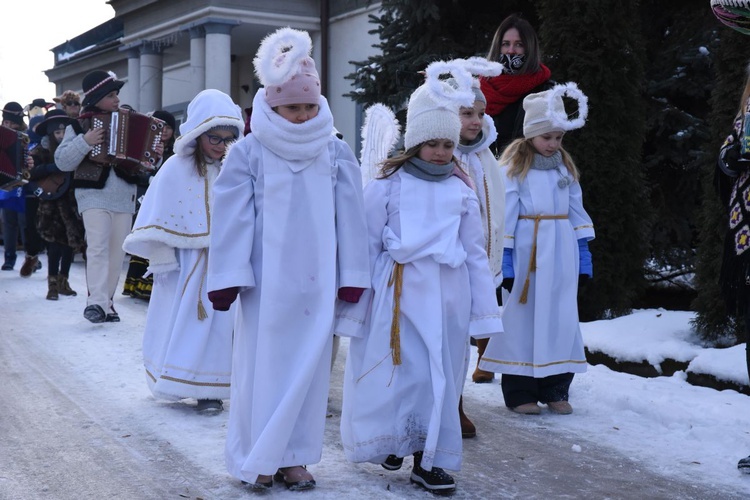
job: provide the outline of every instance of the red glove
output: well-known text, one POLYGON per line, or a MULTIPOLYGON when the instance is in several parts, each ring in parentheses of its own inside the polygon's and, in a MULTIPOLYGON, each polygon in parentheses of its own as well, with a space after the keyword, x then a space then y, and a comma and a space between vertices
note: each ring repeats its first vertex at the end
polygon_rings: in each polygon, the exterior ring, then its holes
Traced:
POLYGON ((221 311, 228 311, 231 305, 236 299, 239 292, 239 287, 231 287, 229 288, 208 292, 208 297, 212 304, 214 310, 221 311))
POLYGON ((342 287, 338 289, 338 298, 341 300, 352 303, 357 303, 359 300, 365 289, 364 288, 348 287, 342 287))

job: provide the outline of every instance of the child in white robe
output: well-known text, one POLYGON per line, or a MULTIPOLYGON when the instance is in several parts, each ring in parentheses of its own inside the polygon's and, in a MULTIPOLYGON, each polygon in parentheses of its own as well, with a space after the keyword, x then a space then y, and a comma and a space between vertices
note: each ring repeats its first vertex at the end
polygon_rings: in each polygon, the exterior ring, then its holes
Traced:
POLYGON ((284 28, 264 39, 253 63, 263 86, 254 97, 250 134, 231 148, 214 188, 215 198, 211 242, 208 277, 209 297, 215 309, 224 310, 237 299, 230 410, 225 457, 229 473, 257 490, 270 489, 275 479, 293 490, 311 489, 317 484, 305 466, 321 460, 332 352, 335 298, 356 302, 370 282, 366 227, 358 162, 347 144, 334 135, 333 118, 325 98, 320 94, 320 81, 312 58, 310 36, 305 32, 284 28))
POLYGON ((428 81, 412 94, 408 107, 404 146, 406 151, 383 162, 380 177, 368 182, 365 193, 372 275, 372 291, 367 291, 359 304, 345 304, 339 309, 336 333, 352 337, 345 372, 341 430, 345 454, 350 461, 379 463, 388 470, 400 470, 405 456, 415 456, 410 481, 434 492, 448 493, 455 490, 455 480, 442 469, 460 470, 462 458, 462 437, 457 408, 466 372, 466 356, 470 335, 487 336, 503 331, 488 262, 478 200, 465 173, 458 167, 453 153, 462 126, 457 113, 460 104, 469 105, 475 100, 470 89, 471 74, 464 74, 469 84, 454 91, 436 75, 449 68, 435 62, 427 69, 428 81))
POLYGON ((569 388, 575 373, 586 372, 587 365, 577 311, 577 294, 579 275, 589 277, 593 272, 588 242, 595 237, 593 224, 583 205, 579 174, 571 157, 561 146, 565 131, 583 127, 588 110, 586 98, 574 84, 570 83, 524 98, 524 138, 515 140, 505 150, 500 160, 506 188, 505 227, 503 267, 503 286, 511 292, 502 312, 506 335, 491 339, 480 363, 480 368, 502 374, 501 383, 506 406, 520 414, 540 414, 542 402, 554 413, 569 414, 572 410, 569 400, 569 388), (562 98, 565 94, 579 101, 578 119, 568 120, 562 98))
POLYGON ((233 315, 214 311, 208 305, 206 279, 211 223, 211 188, 220 170, 227 144, 242 136, 243 124, 240 108, 224 93, 214 89, 201 91, 190 103, 187 110, 187 121, 180 126, 181 137, 175 143, 175 154, 166 161, 154 178, 144 198, 132 231, 125 240, 123 247, 126 252, 149 260, 148 273, 156 276, 148 309, 143 341, 143 353, 147 382, 155 397, 173 400, 192 398, 198 400, 197 410, 207 412, 222 411, 222 400, 229 397, 230 391, 233 315))

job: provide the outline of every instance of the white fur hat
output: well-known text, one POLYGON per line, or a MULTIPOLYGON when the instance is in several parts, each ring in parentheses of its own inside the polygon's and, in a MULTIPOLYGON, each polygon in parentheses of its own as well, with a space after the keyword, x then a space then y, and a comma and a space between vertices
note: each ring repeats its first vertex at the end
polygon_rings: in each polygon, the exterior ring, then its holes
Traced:
POLYGON ((574 82, 556 85, 552 89, 542 92, 528 95, 523 102, 523 106, 525 113, 523 129, 524 138, 529 139, 553 131, 567 131, 583 127, 588 113, 588 101, 586 96, 580 91, 574 82), (562 99, 563 95, 578 100, 578 118, 571 120, 568 116, 562 99))
POLYGON ((200 135, 216 127, 235 127, 238 139, 243 136, 244 123, 240 109, 227 94, 215 89, 207 89, 200 92, 189 104, 187 110, 187 120, 180 125, 180 135, 177 139, 174 146, 175 155, 192 155, 197 145, 197 140, 200 135))
POLYGON ((406 130, 404 137, 404 148, 409 149, 430 140, 439 139, 448 139, 457 144, 459 140, 461 124, 458 112, 461 106, 472 107, 475 97, 471 89, 472 81, 471 75, 459 65, 439 61, 428 65, 426 72, 426 82, 416 90, 410 97, 407 112, 406 130), (439 79, 441 74, 451 74, 456 86, 439 79))
POLYGON ((253 61, 256 74, 265 89, 265 98, 270 107, 292 104, 319 104, 321 93, 320 79, 314 61, 310 56, 312 48, 312 40, 307 32, 286 27, 280 29, 264 38, 253 61))

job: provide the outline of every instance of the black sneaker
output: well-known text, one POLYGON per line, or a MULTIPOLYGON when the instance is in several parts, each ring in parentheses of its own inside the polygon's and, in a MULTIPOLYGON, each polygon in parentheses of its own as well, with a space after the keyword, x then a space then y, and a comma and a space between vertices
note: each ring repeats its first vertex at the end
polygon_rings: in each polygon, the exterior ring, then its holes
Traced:
POLYGON ((748 474, 750 474, 750 456, 747 457, 742 459, 738 462, 738 466, 737 466, 739 471, 748 474))
POLYGON ((223 411, 223 404, 222 400, 214 399, 199 399, 195 410, 199 412, 212 413, 216 412, 217 413, 223 411))
POLYGON ((101 306, 97 305, 90 305, 85 308, 83 316, 92 323, 101 323, 105 321, 107 316, 101 306))
POLYGON ((441 494, 450 494, 454 492, 456 488, 455 480, 441 468, 433 466, 429 472, 421 467, 421 452, 414 453, 414 464, 410 478, 410 482, 421 486, 432 493, 441 494))
POLYGON ((388 470, 393 471, 399 470, 402 466, 404 458, 402 457, 398 457, 395 455, 389 455, 386 459, 381 465, 384 469, 388 470))
POLYGON ((120 322, 120 319, 119 314, 115 312, 116 313, 109 313, 106 315, 105 322, 120 322))

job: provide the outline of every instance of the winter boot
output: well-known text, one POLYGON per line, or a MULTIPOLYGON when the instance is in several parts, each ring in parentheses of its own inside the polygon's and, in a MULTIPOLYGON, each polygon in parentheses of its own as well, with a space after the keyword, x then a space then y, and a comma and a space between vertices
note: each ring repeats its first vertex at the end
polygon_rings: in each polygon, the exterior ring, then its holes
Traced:
POLYGON ((432 493, 446 495, 453 493, 456 488, 456 484, 454 478, 448 474, 441 468, 433 466, 431 470, 426 470, 421 467, 422 452, 414 452, 414 463, 410 478, 410 482, 421 486, 432 493))
POLYGON ((462 434, 462 438, 472 438, 476 436, 476 427, 471 421, 465 414, 462 407, 462 400, 463 402, 462 395, 459 400, 459 404, 458 408, 460 420, 462 434))
POLYGON ((58 300, 58 276, 48 276, 48 290, 46 298, 48 300, 58 300))
POLYGON ((491 382, 494 378, 494 373, 479 369, 479 363, 487 347, 489 339, 476 339, 478 354, 477 366, 472 376, 472 380, 476 383, 487 383, 491 382))
POLYGON ((77 292, 72 289, 69 284, 68 277, 63 275, 58 275, 58 282, 57 280, 58 290, 59 294, 66 296, 77 296, 77 292))
POLYGON ((738 462, 738 470, 743 473, 750 474, 750 456, 747 457, 742 459, 738 462))
POLYGON ((31 256, 27 255, 24 261, 20 270, 20 277, 30 277, 32 273, 36 271, 36 267, 39 262, 37 255, 31 256))

